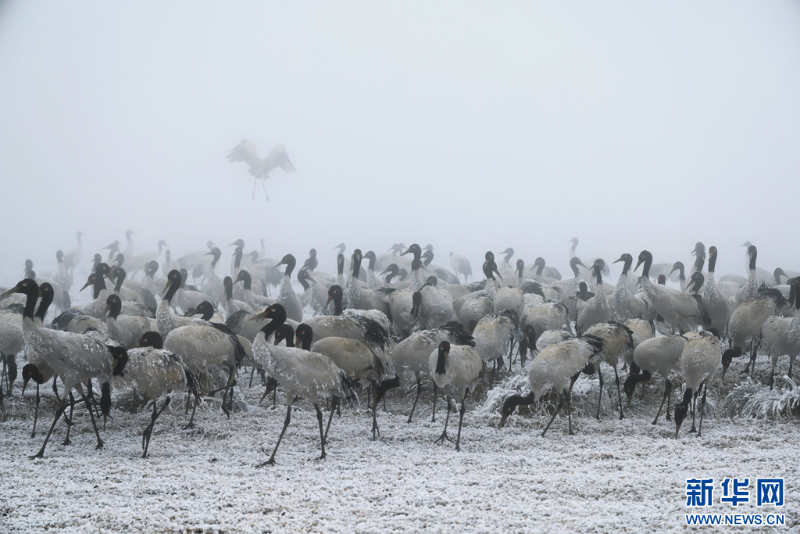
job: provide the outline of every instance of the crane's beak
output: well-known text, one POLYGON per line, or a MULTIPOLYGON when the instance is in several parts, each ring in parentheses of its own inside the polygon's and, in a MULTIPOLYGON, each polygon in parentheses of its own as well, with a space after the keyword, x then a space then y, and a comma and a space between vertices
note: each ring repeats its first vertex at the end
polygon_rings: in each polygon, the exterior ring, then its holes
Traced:
POLYGON ((643 260, 641 259, 639 259, 634 269, 634 271, 638 270, 639 266, 643 263, 643 260))
POLYGON ((0 294, 0 298, 3 298, 8 296, 18 291, 19 290, 19 286, 18 285, 8 290, 1 295, 0 294))
POLYGON ((110 309, 110 305, 107 303, 103 312, 102 316, 105 317, 108 313, 110 309))
POLYGON ((503 428, 506 423, 508 416, 504 414, 503 414, 500 422, 498 425, 498 430, 502 428, 503 428))
POLYGON ((251 315, 247 320, 250 321, 262 319, 267 317, 267 310, 270 308, 266 307, 265 310, 260 313, 251 315))
POLYGON ((90 282, 92 281, 88 280, 87 281, 84 285, 79 291, 79 292, 82 291, 92 283, 90 282))
POLYGON ((329 295, 325 305, 323 307, 323 311, 325 311, 326 310, 333 299, 333 297, 329 295))
POLYGON ((624 261, 624 257, 620 257, 619 259, 614 261, 613 263, 623 262, 624 261))

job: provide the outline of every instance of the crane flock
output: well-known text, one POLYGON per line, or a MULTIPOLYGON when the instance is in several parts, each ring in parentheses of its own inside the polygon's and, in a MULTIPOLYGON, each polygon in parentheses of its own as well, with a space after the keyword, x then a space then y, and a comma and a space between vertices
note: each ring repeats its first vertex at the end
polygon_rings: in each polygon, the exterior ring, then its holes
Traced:
MULTIPOLYGON (((539 407, 551 413, 543 437, 561 412, 567 410, 568 434, 573 434, 572 390, 580 376, 598 375, 599 397, 595 417, 600 420, 605 368, 612 369, 620 420, 630 411, 638 383, 647 384, 656 372, 664 381, 664 393, 652 424, 656 425, 666 401, 669 421, 671 392, 683 381, 682 393, 674 409, 675 437, 691 411, 693 432, 700 434, 710 383, 724 380, 733 360, 748 355, 743 371, 729 381, 754 372, 759 350, 768 354, 771 371, 765 383, 772 389, 778 358, 789 358, 789 377, 800 348, 800 279, 778 267, 768 279, 757 266, 757 246, 745 242, 747 277, 733 274, 716 278, 717 247, 696 243, 689 271, 682 261, 657 263, 647 248, 635 256, 618 250, 622 271, 614 286, 606 283, 610 266, 600 257, 585 263, 576 256, 578 239, 570 240, 570 277, 565 279, 540 256, 527 265, 509 246, 498 264, 492 251, 485 252, 481 280, 475 280, 467 257, 450 252, 450 269, 434 263, 434 246, 394 244, 386 253, 356 249, 346 258, 344 242, 336 247, 336 273, 320 271, 316 248, 311 250, 293 279, 299 261, 291 252, 270 260, 264 250, 246 252, 243 239, 234 240, 229 273, 224 273, 223 250, 210 241, 205 248, 174 259, 164 239, 153 252, 134 254, 133 231, 127 231, 125 250, 118 240, 109 245, 107 258, 95 253, 90 274, 81 289, 92 288, 89 303, 73 307, 70 296, 76 267, 83 262, 82 232, 77 232, 77 249, 56 252, 56 274, 38 275, 29 259, 24 266, 25 277, 0 295, 0 404, 13 393, 19 353, 24 355, 22 394, 31 380, 36 384, 33 436, 36 432, 41 386, 51 381, 58 407, 36 459, 41 457, 61 417, 68 423, 65 444, 69 444, 75 393, 86 403, 100 449, 104 444, 93 414, 108 418, 113 408, 111 388, 133 388, 152 402, 152 415, 142 437, 143 458, 147 456, 155 423, 175 394, 186 394, 186 412, 193 406, 187 426, 193 426, 197 404, 214 397, 229 419, 235 411, 239 370, 250 366, 250 387, 257 370, 266 395, 284 391, 287 413, 266 466, 273 463, 299 397, 315 407, 322 458, 326 457, 327 434, 343 400, 353 406, 364 391, 371 407, 373 441, 380 438, 377 408, 394 389, 399 396, 408 375, 417 381, 408 421, 411 425, 426 380, 433 386, 432 422, 440 390, 447 400, 444 428, 436 443, 450 440, 447 429, 451 410, 460 412, 455 449, 461 449, 461 432, 469 394, 475 400, 490 391, 503 373, 526 376, 529 389, 503 398, 497 430, 508 424, 517 407, 549 399, 557 402, 539 407), (92 380, 101 387, 99 400, 92 394, 92 380), (330 411, 326 426, 322 414, 325 400, 330 411)), ((244 143, 231 152, 231 161, 247 161, 255 178, 264 178, 280 161, 255 157, 255 147, 244 143)))

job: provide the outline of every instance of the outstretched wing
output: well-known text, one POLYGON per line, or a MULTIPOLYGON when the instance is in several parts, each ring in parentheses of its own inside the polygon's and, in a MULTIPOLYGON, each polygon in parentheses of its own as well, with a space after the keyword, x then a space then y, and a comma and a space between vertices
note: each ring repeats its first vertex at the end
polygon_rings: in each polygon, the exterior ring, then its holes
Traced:
POLYGON ((257 150, 255 144, 249 140, 243 140, 240 144, 230 150, 227 156, 228 161, 232 163, 237 162, 244 162, 248 164, 250 174, 256 177, 262 177, 262 170, 263 162, 258 156, 257 150))
POLYGON ((285 148, 281 145, 275 145, 267 156, 265 163, 265 173, 269 173, 273 169, 279 167, 287 173, 294 172, 295 168, 286 153, 285 148))

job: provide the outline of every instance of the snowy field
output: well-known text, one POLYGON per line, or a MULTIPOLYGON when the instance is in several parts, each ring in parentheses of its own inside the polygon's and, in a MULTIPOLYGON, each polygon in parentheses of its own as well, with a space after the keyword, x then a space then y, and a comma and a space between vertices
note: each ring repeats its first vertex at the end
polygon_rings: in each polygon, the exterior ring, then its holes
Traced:
MULTIPOLYGON (((547 420, 547 406, 515 413, 499 431, 497 403, 523 380, 504 373, 490 396, 482 389, 468 399, 460 452, 451 443, 435 445, 445 414, 440 396, 436 423, 431 424, 431 389, 426 385, 413 423, 406 422, 413 396, 412 385, 388 393, 387 412, 379 411, 382 438, 370 441, 370 416, 364 404, 333 419, 326 459, 319 462, 319 438, 313 408, 305 401, 298 402, 274 466, 255 468, 268 457, 280 431, 285 413, 280 392, 275 410, 268 399, 258 407, 262 387, 247 388, 247 378, 241 377, 237 388, 248 407, 227 420, 212 401, 197 415, 195 430, 186 430, 180 395, 157 423, 148 459, 141 459, 141 434, 150 416, 146 410, 129 414, 131 390, 115 390, 113 418, 101 433, 106 447, 95 451, 95 440, 86 409, 77 409, 71 446, 61 446, 66 426, 60 422, 43 460, 27 460, 39 448, 56 404, 50 386, 43 386, 42 418, 35 439, 30 437, 35 392, 29 388, 22 399, 18 380, 13 397, 5 400, 10 420, 0 424, 0 532, 377 532, 381 531, 476 532, 630 532, 685 531, 685 508, 685 478, 744 478, 785 477, 785 527, 690 527, 710 531, 800 531, 797 484, 799 420, 792 416, 762 419, 722 417, 722 398, 737 378, 744 361, 733 363, 724 391, 712 386, 713 414, 704 421, 702 438, 688 432, 691 421, 686 420, 679 439, 672 439, 675 424, 662 420, 650 425, 662 392, 660 380, 648 385, 641 401, 638 388, 632 409, 621 422, 616 418, 616 391, 603 402, 604 416, 599 422, 587 414, 595 407, 597 380, 583 378, 575 385, 575 436, 567 436, 567 418, 559 416, 544 439, 539 436, 547 420)), ((717 487, 712 513, 764 513, 752 503, 736 510, 720 502, 717 487)), ((761 356, 756 379, 768 370, 765 357, 761 356)), ((455 438, 458 418, 451 415, 450 436, 455 438)))

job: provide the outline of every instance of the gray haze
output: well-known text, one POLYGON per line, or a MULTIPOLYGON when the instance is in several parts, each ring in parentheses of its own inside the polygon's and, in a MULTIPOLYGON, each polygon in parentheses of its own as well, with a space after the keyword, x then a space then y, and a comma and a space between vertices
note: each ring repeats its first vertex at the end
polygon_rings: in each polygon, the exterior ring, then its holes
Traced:
POLYGON ((264 236, 271 258, 292 252, 302 261, 311 246, 318 248, 324 266, 332 266, 336 243, 382 252, 395 242, 434 244, 437 263, 447 265, 450 250, 470 256, 477 274, 484 250, 513 246, 529 266, 537 255, 566 272, 570 237, 581 238, 580 257, 602 255, 608 260, 649 247, 657 261, 685 260, 697 239, 720 248, 720 271, 744 273, 744 240, 758 244, 760 267, 800 267, 797 247, 791 244, 800 190, 800 5, 796 2, 578 2, 460 3, 11 2, 0 3, 0 174, 2 185, 0 285, 18 281, 26 258, 33 258, 39 272, 54 271, 56 249, 72 250, 77 229, 87 233, 84 260, 129 229, 136 231, 137 252, 154 249, 157 239, 166 239, 176 255, 201 248, 209 238, 224 246, 240 236, 252 250, 264 236), (244 164, 228 164, 224 155, 243 139, 253 139, 263 157, 276 142, 284 145, 298 172, 288 175, 276 169, 267 185, 272 202, 250 198, 253 182, 244 164))

